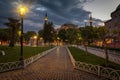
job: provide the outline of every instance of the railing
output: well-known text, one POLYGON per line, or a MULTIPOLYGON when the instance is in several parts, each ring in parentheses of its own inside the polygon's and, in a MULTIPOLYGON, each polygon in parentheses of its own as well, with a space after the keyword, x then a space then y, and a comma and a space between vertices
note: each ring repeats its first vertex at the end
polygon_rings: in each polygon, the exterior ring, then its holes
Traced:
POLYGON ((81 70, 95 74, 99 76, 102 76, 109 79, 116 80, 120 80, 120 70, 115 70, 111 68, 106 68, 101 66, 89 64, 78 61, 76 61, 75 65, 76 63, 76 69, 81 70))
MULTIPOLYGON (((17 69, 23 68, 23 66, 20 65, 20 61, 18 61, 14 62, 2 63, 0 63, 0 72, 3 72, 17 69)), ((34 62, 40 58, 44 56, 48 53, 55 49, 56 47, 53 48, 48 50, 47 50, 41 53, 29 58, 24 60, 24 68, 25 67, 34 62)))
MULTIPOLYGON (((70 57, 72 64, 75 64, 75 67, 74 68, 79 70, 82 70, 87 72, 92 73, 99 76, 104 77, 111 80, 120 80, 120 70, 115 70, 111 68, 106 68, 98 65, 87 64, 87 63, 84 63, 79 61, 75 61, 75 59, 74 58, 70 56, 70 57), (74 62, 74 63, 73 63, 74 62)), ((69 49, 66 50, 68 51, 69 55, 71 55, 71 52, 69 51, 69 49)), ((73 66, 74 66, 74 65, 73 66)))
POLYGON ((13 70, 22 68, 21 64, 20 66, 20 61, 15 61, 17 62, 12 62, 4 63, 0 63, 0 72, 3 72, 13 70))
POLYGON ((26 66, 34 62, 40 58, 44 56, 48 53, 55 49, 57 47, 55 47, 51 49, 43 52, 40 54, 38 54, 34 56, 24 60, 24 66, 26 66))

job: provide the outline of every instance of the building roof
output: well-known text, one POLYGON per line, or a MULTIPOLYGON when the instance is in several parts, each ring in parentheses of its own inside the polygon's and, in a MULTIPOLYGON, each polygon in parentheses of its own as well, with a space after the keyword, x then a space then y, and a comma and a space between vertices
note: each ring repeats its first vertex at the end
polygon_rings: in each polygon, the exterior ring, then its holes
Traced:
POLYGON ((116 9, 116 10, 120 10, 120 3, 117 8, 116 9))
POLYGON ((115 11, 111 13, 111 15, 118 11, 120 11, 120 4, 119 4, 115 11))
POLYGON ((105 24, 111 22, 112 19, 108 20, 104 22, 105 24))

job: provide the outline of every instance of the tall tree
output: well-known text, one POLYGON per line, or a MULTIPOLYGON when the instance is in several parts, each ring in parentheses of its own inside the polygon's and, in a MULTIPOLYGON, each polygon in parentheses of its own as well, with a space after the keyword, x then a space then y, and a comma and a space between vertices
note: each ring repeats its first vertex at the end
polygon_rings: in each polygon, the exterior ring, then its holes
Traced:
POLYGON ((88 41, 86 32, 87 32, 85 28, 85 27, 81 28, 80 29, 81 36, 82 38, 82 42, 84 46, 86 51, 86 55, 87 55, 87 51, 88 53, 87 48, 87 41, 88 41))
POLYGON ((46 23, 44 24, 43 35, 44 43, 48 43, 47 42, 50 44, 54 39, 55 31, 53 25, 53 23, 51 22, 46 23))
POLYGON ((92 43, 94 35, 93 28, 92 26, 87 26, 83 28, 80 28, 82 38, 84 39, 87 45, 91 45, 89 44, 92 43))
POLYGON ((14 45, 16 42, 17 38, 17 34, 20 28, 20 25, 19 20, 18 20, 14 18, 8 18, 8 20, 9 22, 4 24, 7 26, 8 26, 9 31, 10 41, 9 45, 10 47, 14 47, 14 45))
POLYGON ((98 30, 98 35, 99 39, 103 42, 103 46, 105 55, 105 63, 107 67, 108 65, 108 58, 109 60, 108 54, 107 41, 110 37, 109 34, 109 32, 105 26, 101 26, 103 27, 99 27, 98 30))

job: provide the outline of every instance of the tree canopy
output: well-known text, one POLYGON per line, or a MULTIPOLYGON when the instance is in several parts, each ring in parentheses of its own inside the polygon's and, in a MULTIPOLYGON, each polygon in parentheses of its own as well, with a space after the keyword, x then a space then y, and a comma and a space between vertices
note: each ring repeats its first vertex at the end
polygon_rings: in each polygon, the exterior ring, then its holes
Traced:
POLYGON ((52 22, 48 22, 48 24, 44 24, 43 35, 44 43, 50 42, 49 43, 53 41, 55 36, 55 31, 53 25, 53 23, 52 22))
POLYGON ((36 35, 37 35, 35 31, 26 31, 28 32, 24 33, 24 38, 26 42, 27 40, 27 44, 29 42, 30 38, 36 35))
POLYGON ((20 29, 21 22, 20 24, 19 21, 20 20, 13 18, 8 18, 8 21, 10 21, 4 24, 8 27, 9 31, 10 42, 9 45, 10 47, 14 47, 15 42, 16 43, 18 36, 18 32, 20 29))

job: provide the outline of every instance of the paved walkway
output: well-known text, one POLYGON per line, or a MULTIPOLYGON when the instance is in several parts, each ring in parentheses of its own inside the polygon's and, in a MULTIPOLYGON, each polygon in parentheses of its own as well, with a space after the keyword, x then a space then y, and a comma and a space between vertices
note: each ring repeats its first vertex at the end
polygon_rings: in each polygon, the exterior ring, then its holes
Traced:
MULTIPOLYGON (((105 55, 104 50, 99 49, 90 47, 88 47, 88 52, 89 52, 95 55, 100 57, 105 58, 105 55)), ((117 55, 109 53, 108 55, 109 57, 109 61, 119 64, 120 64, 120 55, 117 55)), ((77 46, 81 49, 84 50, 86 49, 82 46, 77 46)))
POLYGON ((47 55, 43 57, 37 61, 30 65, 24 69, 17 70, 9 72, 1 73, 0 74, 0 80, 102 80, 100 79, 96 76, 92 74, 87 73, 73 69, 72 63, 71 62, 69 56, 65 47, 58 47, 58 48, 54 50, 47 55))

